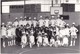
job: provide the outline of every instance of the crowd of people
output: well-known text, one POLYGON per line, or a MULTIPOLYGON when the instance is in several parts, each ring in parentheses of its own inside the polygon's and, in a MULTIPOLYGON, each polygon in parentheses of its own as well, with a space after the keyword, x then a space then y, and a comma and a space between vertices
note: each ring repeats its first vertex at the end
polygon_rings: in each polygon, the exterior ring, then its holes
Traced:
POLYGON ((20 47, 23 48, 27 46, 29 46, 31 49, 33 46, 34 45, 38 46, 36 47, 45 46, 55 47, 62 46, 66 47, 71 46, 75 46, 75 41, 76 43, 78 29, 75 27, 75 22, 73 22, 71 28, 68 23, 66 23, 63 19, 63 17, 59 18, 61 17, 57 17, 56 20, 54 16, 50 17, 52 18, 50 20, 49 17, 45 17, 45 18, 44 20, 42 16, 41 15, 39 20, 36 19, 38 18, 34 17, 32 20, 31 17, 26 17, 28 18, 24 17, 26 18, 20 17, 20 19, 19 19, 16 17, 14 22, 10 22, 12 21, 5 23, 3 21, 1 28, 2 28, 1 32, 2 30, 2 34, 3 44, 2 44, 5 49, 6 46, 5 39, 9 40, 7 42, 8 47, 9 46, 18 45, 22 46, 20 47))

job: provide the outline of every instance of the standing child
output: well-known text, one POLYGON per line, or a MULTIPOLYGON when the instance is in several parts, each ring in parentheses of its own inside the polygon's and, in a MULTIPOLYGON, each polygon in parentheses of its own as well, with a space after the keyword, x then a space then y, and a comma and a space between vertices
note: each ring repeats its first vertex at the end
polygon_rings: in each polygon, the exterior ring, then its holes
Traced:
POLYGON ((8 46, 12 46, 12 38, 13 40, 12 32, 12 28, 13 27, 9 26, 7 32, 8 42, 8 46))
POLYGON ((6 32, 7 31, 5 26, 3 22, 2 24, 1 30, 2 32, 2 37, 1 37, 3 40, 3 46, 5 49, 6 45, 5 44, 6 32))
POLYGON ((71 41, 70 46, 75 46, 75 42, 77 38, 77 34, 78 30, 75 26, 75 23, 73 23, 71 28, 70 29, 71 37, 71 41))
POLYGON ((19 26, 23 25, 23 18, 22 20, 23 17, 21 15, 19 22, 19 26))
POLYGON ((12 26, 12 34, 13 38, 12 41, 12 45, 16 45, 15 42, 16 32, 16 28, 14 24, 12 26))
POLYGON ((35 16, 33 22, 34 28, 35 28, 37 24, 37 18, 35 16))
POLYGON ((56 21, 54 16, 53 15, 51 20, 50 20, 52 28, 53 26, 54 28, 55 22, 56 21))
POLYGON ((19 24, 18 19, 18 18, 16 17, 14 22, 13 23, 16 28, 19 24))
POLYGON ((31 20, 32 20, 30 16, 28 21, 27 19, 27 22, 30 26, 31 28, 32 22, 31 20))
POLYGON ((40 18, 38 22, 39 22, 39 27, 42 27, 44 24, 44 20, 41 15, 40 18))

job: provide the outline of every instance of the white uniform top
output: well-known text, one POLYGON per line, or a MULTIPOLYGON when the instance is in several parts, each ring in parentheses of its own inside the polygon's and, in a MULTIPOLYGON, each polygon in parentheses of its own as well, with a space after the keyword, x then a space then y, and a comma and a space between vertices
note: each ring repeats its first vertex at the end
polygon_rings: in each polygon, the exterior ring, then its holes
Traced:
POLYGON ((55 40, 54 39, 50 39, 50 43, 54 44, 55 42, 55 40))
POLYGON ((2 33, 1 31, 2 35, 2 36, 6 36, 7 33, 5 32, 7 32, 6 27, 2 27, 2 33))
POLYGON ((61 21, 60 26, 61 27, 65 27, 65 23, 66 25, 65 21, 61 21))
POLYGON ((45 19, 44 22, 45 26, 48 27, 49 25, 49 19, 45 19))
POLYGON ((36 42, 34 40, 34 36, 30 36, 30 42, 32 43, 36 42))
POLYGON ((12 29, 12 35, 15 36, 16 34, 16 28, 12 28, 11 31, 12 29))
POLYGON ((42 37, 40 36, 38 36, 37 39, 38 42, 42 43, 42 37))
POLYGON ((19 26, 19 22, 17 21, 16 21, 13 23, 16 28, 18 24, 19 26))
POLYGON ((40 27, 44 25, 44 20, 42 19, 39 20, 39 25, 40 27))
POLYGON ((7 35, 8 37, 12 37, 12 29, 8 29, 7 31, 7 35))
POLYGON ((27 39, 26 35, 23 35, 21 39, 22 44, 23 43, 27 43, 27 39))
POLYGON ((69 36, 70 36, 70 28, 65 28, 65 34, 69 36))
POLYGON ((26 25, 27 23, 27 21, 25 19, 23 22, 23 25, 26 25))
POLYGON ((51 25, 54 26, 55 24, 55 20, 53 19, 51 19, 51 25))
POLYGON ((35 28, 36 27, 37 21, 35 20, 33 20, 33 24, 35 28))
POLYGON ((70 29, 71 35, 77 35, 77 33, 75 33, 79 31, 78 30, 76 27, 71 27, 70 29))
POLYGON ((62 39, 65 35, 65 29, 59 31, 59 35, 62 39))
POLYGON ((19 22, 19 26, 23 25, 23 21, 21 19, 19 22))
POLYGON ((48 38, 46 37, 42 38, 44 39, 44 43, 48 44, 48 38))
POLYGON ((60 19, 56 19, 55 24, 58 26, 60 26, 62 20, 60 19))

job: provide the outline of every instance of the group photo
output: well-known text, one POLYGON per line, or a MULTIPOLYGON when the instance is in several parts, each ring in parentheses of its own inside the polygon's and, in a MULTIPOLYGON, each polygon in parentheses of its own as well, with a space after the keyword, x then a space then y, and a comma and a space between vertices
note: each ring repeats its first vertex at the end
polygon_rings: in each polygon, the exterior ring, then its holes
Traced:
POLYGON ((1 31, 0 29, 1 35, 1 54, 5 53, 6 54, 53 54, 57 53, 55 54, 62 53, 71 53, 75 54, 76 53, 80 53, 79 43, 80 33, 79 34, 80 30, 80 22, 79 24, 80 16, 80 10, 79 10, 80 8, 78 8, 80 3, 79 3, 80 1, 76 0, 73 3, 72 0, 64 0, 64 2, 61 0, 49 0, 51 1, 45 0, 44 1, 40 0, 42 1, 34 0, 35 1, 31 0, 30 1, 24 0, 16 1, 10 0, 12 1, 8 0, 10 1, 6 0, 2 0, 4 1, 1 1, 2 6, 1 17, 1 31))

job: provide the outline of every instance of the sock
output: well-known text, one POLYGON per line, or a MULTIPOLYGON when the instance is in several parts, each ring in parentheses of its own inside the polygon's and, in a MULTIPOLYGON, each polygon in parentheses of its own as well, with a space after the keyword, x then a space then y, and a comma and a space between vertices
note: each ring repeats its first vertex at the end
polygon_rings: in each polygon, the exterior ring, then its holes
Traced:
POLYGON ((5 42, 3 40, 3 46, 5 49, 6 45, 5 47, 5 42))
POLYGON ((14 45, 17 45, 15 43, 15 39, 14 41, 13 39, 14 45))
POLYGON ((39 47, 39 43, 37 43, 38 48, 39 47))
POLYGON ((30 48, 32 48, 32 44, 30 42, 30 48))
POLYGON ((21 47, 23 48, 23 44, 21 47))
POLYGON ((75 41, 74 39, 73 46, 75 46, 75 41))
POLYGON ((72 42, 71 40, 70 46, 72 46, 72 42))

